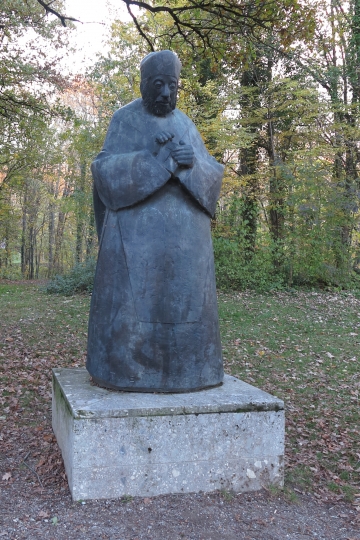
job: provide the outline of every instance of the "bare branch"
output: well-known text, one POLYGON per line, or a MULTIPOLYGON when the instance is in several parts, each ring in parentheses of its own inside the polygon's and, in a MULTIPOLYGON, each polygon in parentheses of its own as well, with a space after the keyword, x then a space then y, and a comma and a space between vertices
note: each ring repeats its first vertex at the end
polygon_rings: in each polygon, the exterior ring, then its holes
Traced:
POLYGON ((139 24, 137 19, 134 14, 133 14, 129 5, 127 3, 127 8, 128 12, 132 18, 135 25, 141 37, 146 40, 152 52, 153 50, 154 52, 154 48, 152 43, 145 33, 142 30, 139 24))
POLYGON ((78 19, 60 14, 60 13, 51 7, 50 7, 53 2, 49 2, 47 3, 43 0, 37 0, 38 3, 45 9, 46 13, 50 13, 54 15, 60 20, 62 25, 66 28, 66 21, 81 22, 78 19))
MULTIPOLYGON (((256 2, 244 2, 241 4, 237 4, 232 1, 225 0, 215 3, 202 0, 189 0, 186 6, 153 5, 149 3, 139 0, 122 0, 126 5, 128 9, 133 5, 146 10, 155 15, 158 13, 167 13, 172 19, 174 23, 174 30, 172 38, 178 35, 194 48, 195 44, 189 39, 192 33, 199 39, 202 44, 204 49, 208 48, 214 50, 216 49, 212 40, 214 33, 222 34, 226 36, 232 36, 240 34, 254 33, 254 29, 259 28, 267 29, 270 22, 274 22, 273 17, 264 18, 262 4, 256 5, 256 2), (194 10, 199 10, 199 15, 195 17, 194 10)), ((136 23, 138 31, 140 26, 138 19, 136 23)), ((145 32, 141 29, 141 35, 144 37, 145 32)), ((274 3, 270 1, 268 4, 274 3)))

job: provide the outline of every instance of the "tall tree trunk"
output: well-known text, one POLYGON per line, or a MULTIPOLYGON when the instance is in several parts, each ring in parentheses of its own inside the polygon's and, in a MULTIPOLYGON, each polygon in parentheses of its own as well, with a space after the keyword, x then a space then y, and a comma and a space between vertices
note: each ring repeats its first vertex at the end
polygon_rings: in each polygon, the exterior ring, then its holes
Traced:
POLYGON ((33 225, 29 227, 29 256, 28 275, 28 279, 34 279, 34 261, 35 253, 36 235, 34 225, 33 225))
POLYGON ((48 217, 48 271, 47 273, 49 278, 52 277, 53 271, 54 248, 55 244, 55 206, 53 202, 50 202, 49 206, 48 217))
MULTIPOLYGON (((275 270, 279 270, 284 263, 283 243, 285 236, 285 209, 284 207, 286 195, 286 185, 284 181, 280 166, 282 161, 276 150, 274 128, 274 124, 272 118, 272 110, 271 97, 268 105, 267 140, 267 148, 270 167, 272 171, 269 180, 269 221, 270 233, 274 244, 273 257, 273 262, 275 270)), ((272 80, 273 61, 269 57, 267 65, 267 79, 269 85, 272 80)))
POLYGON ((332 44, 331 59, 328 64, 332 74, 329 78, 329 93, 333 109, 335 131, 334 136, 336 150, 334 158, 334 177, 336 188, 339 194, 339 215, 341 219, 334 236, 334 254, 336 267, 342 272, 348 273, 350 269, 352 235, 354 226, 353 212, 355 203, 354 194, 359 183, 357 168, 359 157, 357 146, 357 140, 352 139, 351 135, 356 125, 359 91, 358 83, 360 79, 358 64, 360 57, 360 0, 353 0, 353 23, 351 27, 350 45, 341 44, 344 50, 340 49, 342 60, 342 81, 340 81, 341 65, 338 60, 339 47, 337 43, 338 30, 335 24, 335 15, 338 10, 337 0, 331 0, 331 20, 332 44), (350 87, 352 95, 352 106, 348 102, 348 87, 350 87))
POLYGON ((26 248, 27 226, 27 186, 25 181, 24 200, 23 199, 22 219, 22 223, 21 246, 21 272, 23 276, 25 276, 27 263, 26 256, 26 248))
MULTIPOLYGON (((239 154, 239 166, 238 173, 242 180, 243 187, 242 194, 241 216, 244 229, 243 233, 244 239, 244 248, 246 260, 250 261, 254 255, 256 243, 259 211, 258 198, 258 181, 255 175, 257 167, 258 151, 258 145, 255 139, 250 147, 240 149, 239 154)), ((244 71, 241 78, 241 88, 245 90, 242 94, 240 101, 240 106, 247 115, 251 108, 257 108, 260 106, 257 88, 258 84, 256 67, 254 62, 252 69, 244 71)), ((248 131, 255 136, 258 133, 261 126, 252 124, 248 127, 248 131)))
POLYGON ((59 211, 58 220, 55 237, 55 248, 53 262, 53 268, 55 273, 61 273, 62 271, 61 255, 63 239, 67 214, 66 212, 59 211))
MULTIPOLYGON (((359 121, 360 113, 360 26, 360 0, 352 0, 352 16, 351 33, 350 46, 348 50, 348 54, 350 67, 350 85, 352 93, 351 124, 354 128, 359 121)), ((360 181, 358 172, 358 168, 360 161, 360 150, 358 145, 358 141, 351 141, 351 146, 349 150, 350 159, 348 166, 351 170, 357 190, 360 190, 360 181)), ((360 249, 357 248, 353 264, 354 270, 358 271, 358 264, 360 260, 360 249)))
POLYGON ((5 266, 12 266, 11 252, 10 239, 11 235, 10 224, 9 221, 6 225, 5 232, 5 266))
POLYGON ((38 236, 37 234, 38 238, 40 232, 40 242, 37 241, 36 246, 35 268, 35 279, 39 279, 40 273, 41 260, 43 255, 44 231, 47 217, 45 212, 44 211, 42 222, 38 230, 38 236))
MULTIPOLYGON (((53 268, 56 273, 61 273, 62 269, 61 254, 62 250, 62 246, 65 228, 65 225, 67 216, 67 212, 63 212, 62 210, 59 210, 57 228, 56 226, 55 243, 55 247, 53 263, 53 268)), ((68 184, 65 184, 63 191, 63 198, 68 197, 70 193, 70 189, 68 184)))
POLYGON ((96 235, 95 222, 95 218, 94 209, 92 205, 90 210, 89 217, 89 221, 87 238, 86 243, 86 258, 88 259, 92 255, 94 248, 95 241, 96 235))
POLYGON ((76 220, 77 218, 76 233, 76 261, 81 263, 82 259, 83 245, 85 213, 84 202, 85 181, 86 177, 86 164, 84 161, 80 166, 80 179, 78 185, 76 189, 77 199, 78 197, 77 205, 76 220))
POLYGON ((13 224, 11 221, 11 193, 7 186, 5 187, 0 181, 0 267, 7 267, 11 259, 11 248, 10 244, 11 232, 11 228, 13 228, 13 224))

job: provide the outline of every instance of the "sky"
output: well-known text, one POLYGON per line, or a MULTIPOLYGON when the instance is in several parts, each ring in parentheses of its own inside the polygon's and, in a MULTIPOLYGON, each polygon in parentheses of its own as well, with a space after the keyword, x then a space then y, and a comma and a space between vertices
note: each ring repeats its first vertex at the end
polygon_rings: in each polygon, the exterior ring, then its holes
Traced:
POLYGON ((82 23, 75 23, 76 27, 70 34, 70 44, 75 47, 75 52, 63 61, 68 71, 83 72, 86 67, 91 64, 98 52, 106 53, 106 48, 104 41, 108 32, 112 20, 116 17, 125 21, 130 19, 122 0, 66 0, 66 15, 79 19, 82 23))

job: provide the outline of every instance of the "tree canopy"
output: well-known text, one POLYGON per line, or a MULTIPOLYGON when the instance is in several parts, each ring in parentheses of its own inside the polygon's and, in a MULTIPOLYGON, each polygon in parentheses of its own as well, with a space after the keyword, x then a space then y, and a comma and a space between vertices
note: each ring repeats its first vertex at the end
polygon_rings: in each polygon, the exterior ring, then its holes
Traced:
POLYGON ((312 284, 333 287, 356 287, 360 260, 359 237, 360 149, 359 144, 360 82, 358 70, 360 54, 360 0, 351 0, 345 4, 337 0, 226 1, 176 0, 145 2, 119 0, 119 5, 126 5, 133 22, 113 21, 108 53, 99 56, 85 75, 67 81, 58 71, 57 55, 66 44, 67 27, 76 19, 66 12, 62 2, 6 0, 1 12, 1 49, 0 122, 4 136, 0 145, 0 244, 0 271, 11 272, 19 267, 23 276, 52 275, 96 255, 96 243, 91 198, 92 182, 89 165, 101 147, 112 113, 139 95, 139 65, 141 58, 151 50, 170 48, 178 53, 183 64, 178 105, 196 123, 210 152, 226 166, 224 184, 213 226, 213 234, 219 286, 238 288, 265 288, 312 284), (38 36, 37 42, 29 41, 32 36, 38 36))

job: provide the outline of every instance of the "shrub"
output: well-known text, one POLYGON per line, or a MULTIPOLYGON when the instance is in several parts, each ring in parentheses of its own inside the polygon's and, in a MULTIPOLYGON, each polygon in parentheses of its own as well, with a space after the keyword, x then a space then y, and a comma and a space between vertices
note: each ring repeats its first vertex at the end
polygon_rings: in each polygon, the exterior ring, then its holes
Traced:
POLYGON ((280 273, 274 273, 271 250, 259 249, 253 255, 251 261, 245 261, 244 252, 235 240, 222 237, 213 238, 217 287, 223 290, 242 290, 249 289, 263 291, 283 288, 285 285, 285 277, 280 273))
POLYGON ((49 282, 45 288, 45 291, 49 294, 59 294, 67 296, 70 296, 77 293, 92 292, 93 287, 96 262, 92 257, 82 263, 78 263, 67 273, 63 275, 57 275, 49 282))
POLYGON ((15 264, 17 265, 5 266, 1 268, 0 269, 0 279, 10 280, 14 280, 14 281, 23 279, 20 266, 19 264, 15 264))

